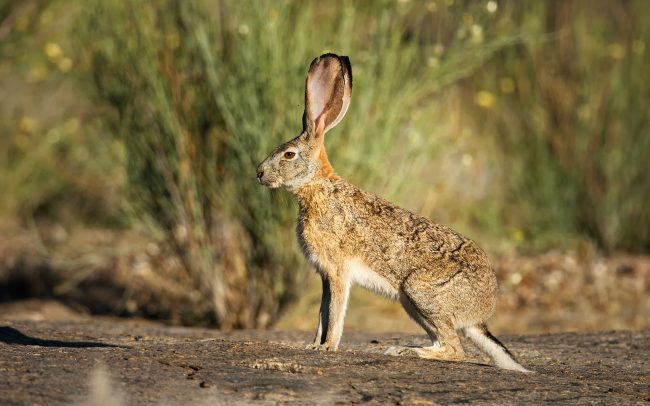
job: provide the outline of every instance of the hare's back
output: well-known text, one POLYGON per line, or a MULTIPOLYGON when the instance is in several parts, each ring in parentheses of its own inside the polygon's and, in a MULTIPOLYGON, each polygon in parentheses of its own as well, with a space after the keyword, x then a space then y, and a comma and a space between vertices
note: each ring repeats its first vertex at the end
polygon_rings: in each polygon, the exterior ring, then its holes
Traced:
POLYGON ((363 249, 374 255, 374 259, 382 263, 393 265, 397 263, 409 268, 418 267, 425 267, 444 262, 447 268, 489 268, 487 256, 476 243, 452 229, 404 209, 370 193, 352 189, 349 193, 350 201, 341 205, 346 212, 345 218, 351 223, 347 228, 355 230, 356 238, 365 242, 363 249))

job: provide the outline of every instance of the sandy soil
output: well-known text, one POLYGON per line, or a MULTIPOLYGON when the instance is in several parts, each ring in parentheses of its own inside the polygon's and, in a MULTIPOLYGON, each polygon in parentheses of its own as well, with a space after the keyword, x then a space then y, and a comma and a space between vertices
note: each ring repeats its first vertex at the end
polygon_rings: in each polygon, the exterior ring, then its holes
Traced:
POLYGON ((534 375, 507 372, 488 365, 488 360, 471 349, 469 362, 440 362, 383 355, 383 350, 392 345, 425 344, 425 337, 383 333, 345 333, 341 352, 324 353, 304 349, 310 333, 270 331, 239 331, 228 333, 196 328, 165 327, 143 323, 88 318, 80 321, 0 321, 0 398, 3 404, 18 405, 86 404, 101 405, 140 404, 331 404, 448 404, 461 403, 490 404, 524 404, 548 402, 560 404, 636 404, 650 401, 650 330, 501 337, 524 365, 536 371, 534 375))

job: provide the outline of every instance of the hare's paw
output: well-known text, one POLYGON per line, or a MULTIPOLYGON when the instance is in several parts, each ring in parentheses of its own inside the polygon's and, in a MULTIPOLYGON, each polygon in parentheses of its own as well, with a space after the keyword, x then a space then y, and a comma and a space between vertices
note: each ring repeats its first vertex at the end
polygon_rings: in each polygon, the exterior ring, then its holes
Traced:
POLYGON ((440 344, 439 341, 434 341, 431 346, 426 347, 406 346, 392 346, 387 349, 384 353, 385 355, 398 356, 404 355, 411 356, 416 356, 421 357, 420 350, 423 350, 440 348, 440 344))
POLYGON ((317 344, 313 343, 306 346, 305 349, 309 350, 313 350, 324 351, 333 352, 338 351, 338 348, 335 348, 333 345, 325 343, 326 344, 317 344))
POLYGON ((463 349, 457 349, 450 346, 439 346, 422 347, 414 349, 418 357, 422 358, 435 360, 454 361, 462 361, 465 357, 463 349))
POLYGON ((439 342, 435 342, 432 346, 420 347, 396 346, 389 347, 384 353, 385 355, 398 356, 412 356, 429 359, 448 360, 459 360, 464 358, 464 353, 461 351, 455 350, 448 346, 442 347, 439 342))

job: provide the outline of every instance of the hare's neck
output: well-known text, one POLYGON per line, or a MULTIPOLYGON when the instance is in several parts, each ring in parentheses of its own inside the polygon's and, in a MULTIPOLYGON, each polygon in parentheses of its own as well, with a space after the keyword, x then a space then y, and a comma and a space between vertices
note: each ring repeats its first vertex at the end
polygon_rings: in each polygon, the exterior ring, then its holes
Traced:
POLYGON ((334 179, 320 178, 306 184, 292 192, 296 199, 300 207, 300 210, 312 210, 322 206, 325 207, 328 197, 332 192, 334 185, 340 178, 334 179))
POLYGON ((341 178, 337 175, 329 162, 325 148, 321 147, 319 155, 319 159, 320 167, 312 180, 290 191, 296 198, 302 209, 303 208, 311 206, 324 199, 331 193, 334 183, 341 181, 341 178))
POLYGON ((324 147, 321 147, 319 155, 320 167, 317 177, 328 179, 341 179, 335 172, 328 159, 326 151, 324 147))

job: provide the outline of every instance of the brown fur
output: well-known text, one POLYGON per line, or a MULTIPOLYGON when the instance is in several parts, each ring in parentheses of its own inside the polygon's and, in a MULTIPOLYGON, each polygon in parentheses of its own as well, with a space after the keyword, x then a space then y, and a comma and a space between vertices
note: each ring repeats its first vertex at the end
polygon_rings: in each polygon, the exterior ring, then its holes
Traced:
POLYGON ((258 179, 262 184, 273 187, 284 186, 294 195, 299 205, 297 236, 303 253, 321 275, 323 289, 318 328, 313 347, 326 350, 337 350, 342 332, 350 285, 355 283, 400 301, 410 316, 427 332, 435 346, 415 349, 415 354, 425 358, 459 360, 465 358, 457 330, 470 329, 472 337, 504 368, 526 371, 511 356, 503 352, 484 324, 494 311, 497 297, 497 280, 486 255, 475 243, 451 229, 403 209, 379 197, 363 191, 337 176, 328 161, 323 142, 330 123, 336 124, 342 117, 349 103, 352 79, 349 61, 328 53, 312 62, 308 75, 306 96, 305 131, 293 140, 277 148, 258 168, 258 179), (296 152, 291 159, 286 158, 286 151, 296 152), (323 101, 322 97, 337 98, 323 101))
POLYGON ((323 146, 320 150, 319 155, 320 171, 319 175, 324 178, 329 179, 338 179, 339 177, 335 172, 328 159, 326 151, 323 146))

